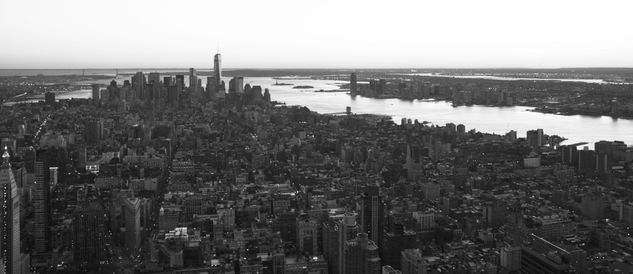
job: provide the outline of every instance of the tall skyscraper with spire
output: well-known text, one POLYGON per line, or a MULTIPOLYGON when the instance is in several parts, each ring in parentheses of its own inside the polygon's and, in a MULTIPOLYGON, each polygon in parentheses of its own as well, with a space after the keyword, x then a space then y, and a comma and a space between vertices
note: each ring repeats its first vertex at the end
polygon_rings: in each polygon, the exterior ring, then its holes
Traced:
POLYGON ((222 78, 221 80, 222 75, 221 66, 221 55, 220 53, 216 53, 214 57, 214 74, 216 82, 216 86, 220 86, 222 83, 222 78))
POLYGON ((3 162, 0 168, 0 273, 21 273, 20 254, 20 214, 19 195, 16 182, 9 161, 9 155, 8 150, 6 147, 2 157, 3 162))

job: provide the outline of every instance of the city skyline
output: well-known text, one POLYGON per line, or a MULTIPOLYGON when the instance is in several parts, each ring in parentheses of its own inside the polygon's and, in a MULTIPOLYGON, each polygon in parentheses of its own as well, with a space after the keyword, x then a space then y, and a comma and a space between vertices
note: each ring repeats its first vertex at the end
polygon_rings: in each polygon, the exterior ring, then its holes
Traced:
POLYGON ((214 53, 219 52, 226 57, 225 68, 529 68, 590 67, 633 67, 633 58, 628 49, 633 48, 633 37, 625 34, 630 23, 626 12, 632 5, 624 1, 610 1, 600 4, 590 1, 559 2, 533 1, 529 5, 494 1, 462 1, 440 2, 396 1, 386 5, 380 2, 352 1, 341 3, 326 1, 297 3, 288 1, 248 1, 236 4, 226 1, 208 3, 191 0, 179 6, 165 1, 135 1, 131 3, 116 1, 86 3, 73 0, 51 3, 44 1, 0 1, 0 34, 7 42, 0 44, 0 69, 56 69, 148 67, 159 68, 211 67, 214 53))

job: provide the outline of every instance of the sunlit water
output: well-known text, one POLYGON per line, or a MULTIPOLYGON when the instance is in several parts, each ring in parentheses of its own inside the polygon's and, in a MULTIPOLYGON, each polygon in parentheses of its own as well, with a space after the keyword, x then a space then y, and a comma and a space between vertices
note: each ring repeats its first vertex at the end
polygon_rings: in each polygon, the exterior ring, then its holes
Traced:
MULTIPOLYGON (((563 136, 569 140, 564 143, 588 142, 591 144, 600 140, 619 140, 633 145, 633 120, 625 119, 615 119, 608 117, 595 117, 579 115, 568 116, 531 112, 532 107, 508 107, 466 106, 452 107, 450 103, 443 101, 388 99, 367 98, 359 96, 353 97, 342 90, 334 92, 316 92, 320 90, 337 90, 344 81, 324 80, 288 79, 278 80, 268 77, 245 77, 244 84, 259 85, 270 90, 272 100, 286 103, 288 105, 299 105, 306 106, 312 110, 321 113, 339 113, 344 112, 347 106, 351 107, 353 113, 364 114, 377 114, 390 116, 399 125, 401 118, 416 119, 421 122, 426 121, 439 125, 449 123, 464 124, 467 129, 475 129, 484 132, 503 134, 511 130, 516 130, 519 137, 524 137, 527 130, 542 128, 546 134, 563 136), (315 87, 308 89, 296 89, 292 87, 299 85, 307 85, 315 87), (294 84, 291 86, 274 85, 276 82, 294 84)), ((80 98, 91 98, 91 90, 81 90, 57 94, 57 99, 80 98)), ((120 85, 129 76, 124 76, 117 79, 120 85)), ((206 79, 202 79, 203 85, 206 85, 206 79)), ((224 79, 228 86, 229 78, 224 79)), ((44 100, 40 97, 34 100, 44 100)), ((100 81, 106 83, 110 81, 100 81)))

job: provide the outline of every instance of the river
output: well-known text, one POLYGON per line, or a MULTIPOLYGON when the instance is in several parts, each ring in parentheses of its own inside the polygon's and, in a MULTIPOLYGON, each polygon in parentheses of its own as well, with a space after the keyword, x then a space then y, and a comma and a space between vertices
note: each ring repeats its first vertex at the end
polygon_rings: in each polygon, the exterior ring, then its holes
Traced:
MULTIPOLYGON (((331 92, 317 92, 321 90, 339 90, 339 85, 348 82, 332 80, 318 80, 286 78, 278 80, 268 77, 245 77, 244 84, 258 85, 270 89, 271 99, 275 101, 284 102, 288 105, 301 105, 320 113, 339 113, 344 112, 347 106, 351 107, 353 113, 364 114, 377 114, 391 116, 394 121, 399 124, 402 118, 416 119, 421 122, 426 121, 439 125, 443 125, 447 123, 464 124, 468 130, 473 129, 483 132, 503 134, 511 130, 517 131, 519 137, 525 137, 527 130, 542 128, 545 134, 562 136, 568 139, 565 143, 588 142, 593 149, 593 143, 602 140, 616 140, 623 141, 628 144, 633 144, 633 120, 625 119, 615 119, 607 116, 595 117, 580 115, 567 116, 534 112, 529 111, 532 107, 516 106, 512 107, 464 106, 453 107, 449 102, 443 101, 420 100, 384 99, 369 98, 358 96, 352 97, 343 90, 331 92), (292 88, 301 85, 314 88, 298 89, 292 88), (277 82, 293 85, 273 85, 277 82)), ((57 99, 78 98, 90 98, 92 93, 89 89, 58 94, 57 99)), ((120 84, 130 76, 120 76, 117 80, 120 84)), ((202 79, 202 84, 206 86, 206 79, 202 79)), ((36 101, 44 98, 32 98, 36 101)), ((229 78, 223 80, 228 84, 229 78)))

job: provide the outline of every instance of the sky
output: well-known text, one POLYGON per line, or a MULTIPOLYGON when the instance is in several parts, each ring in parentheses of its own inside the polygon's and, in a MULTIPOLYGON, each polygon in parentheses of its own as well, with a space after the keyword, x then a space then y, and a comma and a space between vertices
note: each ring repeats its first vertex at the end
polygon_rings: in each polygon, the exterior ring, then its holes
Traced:
POLYGON ((224 68, 484 68, 507 67, 554 68, 561 67, 633 67, 633 1, 625 0, 439 0, 435 1, 415 0, 227 0, 174 0, 0 0, 0 69, 111 68, 212 68, 213 54, 220 51, 224 68))

